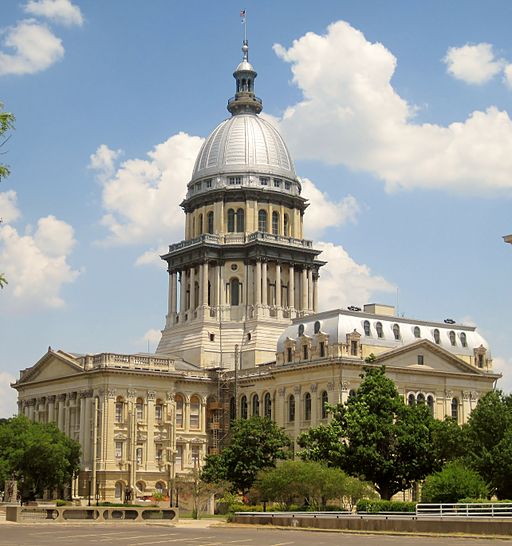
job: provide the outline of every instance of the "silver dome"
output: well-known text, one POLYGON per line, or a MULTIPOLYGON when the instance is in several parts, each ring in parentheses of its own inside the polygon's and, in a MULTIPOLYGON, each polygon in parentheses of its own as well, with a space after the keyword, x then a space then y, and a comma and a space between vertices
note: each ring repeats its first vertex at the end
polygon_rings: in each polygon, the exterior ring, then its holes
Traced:
POLYGON ((270 123, 254 114, 250 113, 235 115, 219 124, 205 141, 198 155, 194 168, 191 182, 207 177, 226 174, 251 173, 284 177, 295 181, 297 179, 290 154, 279 132, 270 123))

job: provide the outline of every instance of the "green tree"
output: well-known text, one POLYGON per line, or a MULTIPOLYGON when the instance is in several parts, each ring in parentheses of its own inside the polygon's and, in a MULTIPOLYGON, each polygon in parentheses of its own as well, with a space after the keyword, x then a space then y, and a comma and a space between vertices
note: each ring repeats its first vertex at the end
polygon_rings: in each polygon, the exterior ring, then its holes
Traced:
POLYGON ((230 443, 220 454, 207 457, 202 473, 202 479, 207 482, 218 482, 222 480, 231 482, 234 488, 245 495, 253 484, 260 470, 274 467, 277 461, 288 458, 290 454, 291 440, 284 430, 268 418, 253 417, 249 419, 239 419, 232 422, 230 443))
POLYGON ((181 498, 185 498, 190 497, 192 501, 192 517, 199 520, 201 512, 206 510, 208 500, 214 495, 223 493, 226 485, 222 483, 209 483, 204 480, 200 471, 198 468, 194 468, 193 471, 183 476, 176 478, 176 488, 181 498))
POLYGON ((434 459, 434 468, 440 471, 446 463, 460 458, 466 455, 467 451, 466 440, 466 429, 462 427, 452 418, 447 417, 443 420, 434 419, 432 423, 432 452, 434 459))
POLYGON ((421 496, 423 502, 440 503, 454 503, 466 498, 472 498, 476 499, 488 497, 489 490, 485 482, 477 472, 464 466, 460 461, 452 461, 445 466, 442 470, 431 475, 426 478, 422 488, 421 496))
POLYGON ((69 438, 57 428, 55 424, 33 423, 21 415, 7 420, 0 424, 0 482, 12 478, 18 480, 22 494, 26 498, 34 498, 43 494, 44 490, 60 489, 69 484, 79 471, 80 445, 75 441, 69 438))
MULTIPOLYGON (((15 118, 13 114, 8 112, 4 112, 4 107, 2 102, 0 102, 0 147, 2 147, 8 139, 8 137, 4 139, 4 135, 10 130, 14 129, 14 124, 15 118)), ((7 165, 0 163, 0 181, 9 175, 10 171, 7 165)))
POLYGON ((304 450, 300 455, 306 459, 317 460, 321 457, 330 465, 338 466, 351 475, 373 483, 382 498, 388 500, 396 493, 411 486, 414 482, 422 479, 432 471, 434 462, 431 452, 432 440, 431 433, 433 420, 426 405, 414 406, 406 405, 391 379, 385 376, 385 367, 368 367, 355 397, 350 397, 346 404, 340 404, 334 409, 332 422, 321 429, 316 428, 302 434, 297 441, 304 450))

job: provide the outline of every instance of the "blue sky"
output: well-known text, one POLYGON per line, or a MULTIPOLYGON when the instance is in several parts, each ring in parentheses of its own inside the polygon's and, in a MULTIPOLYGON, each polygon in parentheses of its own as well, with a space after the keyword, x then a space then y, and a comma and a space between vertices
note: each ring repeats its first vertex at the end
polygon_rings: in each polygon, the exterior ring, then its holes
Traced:
POLYGON ((358 305, 372 301, 399 305, 399 314, 429 320, 453 319, 476 324, 491 345, 496 368, 503 372, 502 388, 512 388, 511 324, 508 312, 512 305, 510 282, 512 248, 501 237, 511 232, 512 174, 512 42, 509 29, 512 7, 509 1, 337 1, 225 2, 3 0, 0 24, 0 100, 16 117, 16 129, 1 151, 0 161, 10 164, 12 175, 0 184, 0 269, 10 282, 0 293, 0 415, 10 415, 16 408, 8 386, 20 369, 33 365, 50 346, 73 352, 134 352, 154 350, 166 310, 167 277, 157 253, 182 237, 183 217, 178 206, 202 139, 228 114, 224 105, 235 89, 232 74, 241 56, 240 8, 247 9, 251 61, 257 70, 256 93, 264 100, 264 113, 278 125, 291 151, 311 205, 305 219, 308 232, 330 261, 320 279, 324 307, 358 305))

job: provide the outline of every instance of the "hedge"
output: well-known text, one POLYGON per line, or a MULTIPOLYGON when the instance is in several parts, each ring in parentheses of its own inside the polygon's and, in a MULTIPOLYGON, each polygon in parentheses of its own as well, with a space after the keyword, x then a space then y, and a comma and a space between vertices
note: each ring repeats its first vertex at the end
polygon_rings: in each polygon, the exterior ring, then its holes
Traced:
POLYGON ((416 502, 394 501, 382 500, 362 499, 357 502, 356 511, 359 512, 375 513, 382 512, 416 512, 416 502))

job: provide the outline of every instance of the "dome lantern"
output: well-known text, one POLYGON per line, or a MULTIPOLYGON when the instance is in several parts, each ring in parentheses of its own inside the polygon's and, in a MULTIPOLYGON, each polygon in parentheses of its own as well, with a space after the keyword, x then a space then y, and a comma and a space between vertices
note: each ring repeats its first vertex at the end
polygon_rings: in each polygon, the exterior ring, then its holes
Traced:
POLYGON ((250 113, 259 114, 262 109, 262 100, 255 96, 254 89, 254 81, 257 74, 248 59, 249 48, 247 39, 244 39, 242 48, 243 58, 233 74, 236 81, 236 95, 228 101, 227 109, 233 115, 244 113, 250 113))

